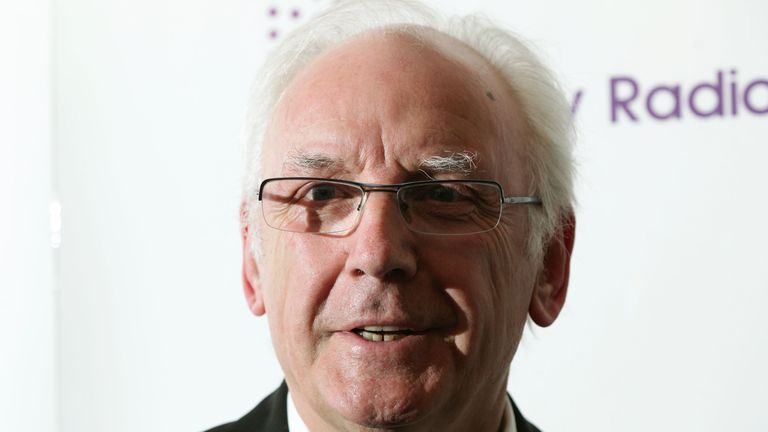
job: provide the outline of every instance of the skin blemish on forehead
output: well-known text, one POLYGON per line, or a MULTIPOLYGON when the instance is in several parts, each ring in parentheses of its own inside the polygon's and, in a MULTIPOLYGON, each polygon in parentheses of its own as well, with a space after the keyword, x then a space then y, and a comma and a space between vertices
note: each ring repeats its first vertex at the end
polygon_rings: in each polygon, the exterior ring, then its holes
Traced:
POLYGON ((486 95, 490 100, 495 101, 497 100, 491 91, 486 91, 486 95))

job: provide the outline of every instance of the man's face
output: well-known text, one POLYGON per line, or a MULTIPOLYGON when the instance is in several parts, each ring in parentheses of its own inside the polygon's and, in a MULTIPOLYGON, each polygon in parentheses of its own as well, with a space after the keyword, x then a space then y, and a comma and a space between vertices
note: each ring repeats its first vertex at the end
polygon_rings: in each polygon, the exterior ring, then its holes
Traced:
MULTIPOLYGON (((400 216, 392 194, 373 192, 368 198, 358 227, 341 235, 321 235, 278 231, 261 225, 263 259, 245 275, 253 311, 267 314, 274 346, 294 400, 305 421, 319 430, 350 430, 359 425, 385 427, 408 424, 448 427, 457 416, 471 412, 499 419, 509 366, 518 344, 531 300, 537 266, 528 261, 523 251, 527 234, 526 207, 505 207, 500 225, 493 231, 467 236, 440 236, 411 233, 400 216), (392 341, 369 341, 358 335, 360 328, 377 326, 403 330, 403 336, 392 341)), ((263 177, 296 176, 326 177, 372 183, 395 183, 433 178, 470 178, 498 180, 507 195, 525 195, 529 185, 521 155, 526 132, 513 97, 488 68, 462 47, 452 58, 403 36, 364 36, 333 49, 308 66, 295 78, 278 106, 267 133, 263 154, 263 177), (424 169, 422 162, 434 156, 446 156, 452 153, 476 154, 474 170, 469 174, 424 169), (505 127, 498 118, 505 114, 505 127)), ((476 426, 484 417, 475 417, 476 426)))

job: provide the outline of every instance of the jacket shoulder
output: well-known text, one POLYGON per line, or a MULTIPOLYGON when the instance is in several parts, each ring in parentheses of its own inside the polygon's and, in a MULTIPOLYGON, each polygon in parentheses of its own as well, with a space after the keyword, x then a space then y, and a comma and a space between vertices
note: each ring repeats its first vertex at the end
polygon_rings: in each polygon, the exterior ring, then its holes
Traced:
POLYGON ((264 399, 251 411, 237 421, 221 425, 208 430, 205 432, 288 432, 287 413, 287 395, 288 391, 286 383, 284 381, 278 389, 264 399))
POLYGON ((508 395, 509 399, 511 403, 515 418, 516 427, 518 432, 541 432, 537 427, 528 421, 522 414, 510 396, 508 395))

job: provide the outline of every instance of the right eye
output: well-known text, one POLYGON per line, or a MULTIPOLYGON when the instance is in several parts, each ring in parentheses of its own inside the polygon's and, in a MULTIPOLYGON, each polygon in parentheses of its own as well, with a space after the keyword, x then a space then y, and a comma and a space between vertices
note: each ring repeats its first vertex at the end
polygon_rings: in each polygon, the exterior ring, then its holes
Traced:
POLYGON ((337 197, 338 193, 337 186, 332 184, 314 184, 309 187, 305 194, 307 198, 313 201, 325 201, 330 200, 337 197))

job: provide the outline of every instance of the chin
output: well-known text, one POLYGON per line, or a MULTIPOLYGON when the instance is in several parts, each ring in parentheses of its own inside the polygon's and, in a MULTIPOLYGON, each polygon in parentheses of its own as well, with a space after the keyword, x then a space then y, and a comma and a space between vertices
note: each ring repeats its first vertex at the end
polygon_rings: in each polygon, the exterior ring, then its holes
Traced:
POLYGON ((347 376, 328 385, 323 391, 326 401, 331 405, 331 409, 339 414, 347 421, 368 428, 388 429, 399 428, 420 423, 440 410, 452 393, 446 380, 429 370, 415 376, 407 373, 401 376, 390 371, 373 376, 347 376))

